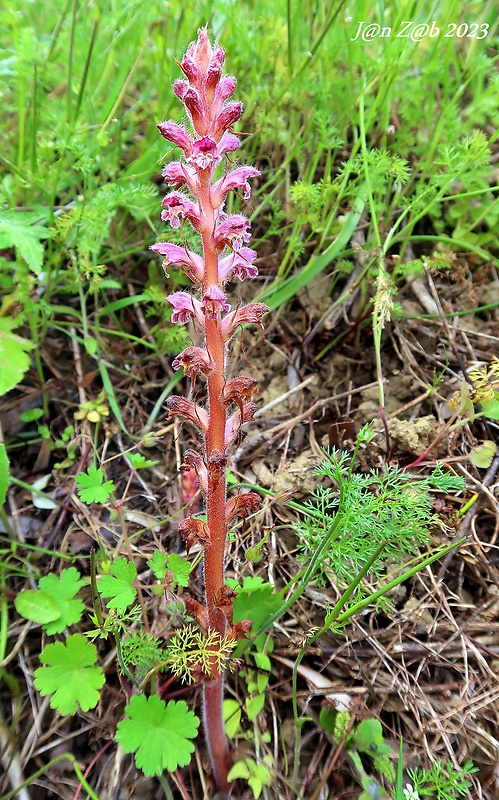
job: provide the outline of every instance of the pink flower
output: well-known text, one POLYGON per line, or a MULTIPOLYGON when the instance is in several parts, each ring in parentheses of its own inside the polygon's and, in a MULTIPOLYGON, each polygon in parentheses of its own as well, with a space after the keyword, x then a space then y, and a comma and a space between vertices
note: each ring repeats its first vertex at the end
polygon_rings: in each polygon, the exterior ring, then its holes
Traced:
POLYGON ((232 96, 235 91, 237 83, 236 79, 231 76, 226 76, 220 80, 217 86, 214 99, 214 103, 223 104, 228 98, 232 96))
POLYGON ((243 105, 239 102, 231 101, 224 107, 222 109, 213 124, 211 134, 217 140, 219 140, 224 132, 240 119, 243 113, 243 105))
POLYGON ((225 58, 225 53, 223 48, 216 46, 212 48, 207 35, 206 28, 200 28, 198 31, 198 37, 196 41, 189 44, 186 55, 183 58, 180 66, 191 82, 198 82, 200 77, 206 75, 211 67, 215 65, 223 65, 225 58))
POLYGON ((243 215, 239 214, 235 214, 226 217, 222 223, 215 229, 214 236, 215 244, 222 250, 224 246, 228 246, 237 251, 241 248, 244 242, 248 242, 252 236, 249 231, 250 225, 250 221, 243 215))
POLYGON ((169 141, 170 141, 182 149, 186 155, 189 155, 192 145, 192 138, 184 128, 170 121, 167 121, 160 123, 156 126, 163 137, 169 141))
POLYGON ((243 191, 243 198, 247 200, 251 194, 251 188, 248 182, 248 178, 260 176, 260 171, 254 168, 247 166, 241 166, 225 175, 212 186, 211 191, 211 197, 213 208, 219 207, 224 200, 228 191, 242 189, 243 191))
POLYGON ((218 275, 221 282, 228 280, 233 280, 237 277, 241 282, 247 278, 255 278, 258 274, 258 269, 252 263, 257 256, 256 252, 246 247, 241 247, 240 249, 219 260, 219 268, 218 275))
POLYGON ((202 170, 215 166, 220 160, 216 142, 208 136, 206 136, 194 142, 191 155, 187 159, 189 163, 194 165, 202 170))
POLYGON ((201 99, 197 90, 190 86, 185 93, 182 99, 191 119, 194 128, 197 134, 201 136, 206 135, 208 127, 206 117, 201 99))
POLYGON ((225 59, 225 52, 222 47, 217 47, 214 51, 207 70, 206 69, 205 83, 206 97, 208 104, 213 103, 214 95, 222 76, 222 70, 225 59))
POLYGON ((193 203, 187 196, 179 192, 173 192, 165 196, 162 202, 162 206, 166 209, 161 213, 161 219, 165 222, 170 222, 172 228, 176 229, 180 227, 180 221, 183 217, 188 220, 196 230, 201 231, 203 230, 205 223, 197 204, 193 203))
POLYGON ((259 325, 263 328, 262 316, 270 310, 264 303, 252 303, 241 307, 230 313, 223 319, 221 324, 222 332, 225 342, 229 341, 239 326, 246 323, 259 325))
POLYGON ((195 317, 203 328, 205 323, 204 314, 200 302, 187 292, 180 291, 173 293, 166 298, 167 302, 171 304, 174 310, 171 319, 172 323, 179 323, 183 324, 187 323, 190 319, 195 317))
POLYGON ((177 189, 186 184, 195 195, 197 192, 199 183, 195 169, 180 161, 173 161, 164 167, 161 173, 166 183, 167 183, 177 189))
POLYGON ((189 276, 194 277, 198 282, 202 282, 204 271, 204 262, 203 258, 189 249, 189 248, 165 242, 160 242, 149 247, 152 251, 164 256, 163 266, 166 274, 167 268, 171 265, 178 265, 184 267, 189 276))
POLYGON ((237 136, 231 132, 226 131, 223 135, 218 143, 218 151, 220 156, 221 156, 229 152, 232 152, 239 148, 240 142, 237 136))
POLYGON ((179 99, 183 101, 185 95, 190 86, 189 81, 182 80, 180 79, 176 79, 173 84, 173 92, 179 99))
POLYGON ((224 313, 230 311, 231 306, 227 302, 226 296, 222 289, 217 285, 211 285, 204 294, 201 304, 205 317, 212 319, 216 319, 219 313, 224 313))

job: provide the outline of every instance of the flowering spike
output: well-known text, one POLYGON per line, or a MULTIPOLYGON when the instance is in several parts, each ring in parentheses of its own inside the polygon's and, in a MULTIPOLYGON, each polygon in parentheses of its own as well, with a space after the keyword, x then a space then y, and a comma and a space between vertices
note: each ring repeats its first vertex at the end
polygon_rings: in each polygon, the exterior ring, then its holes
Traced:
MULTIPOLYGON (((240 147, 239 137, 230 129, 242 117, 243 105, 231 98, 236 88, 236 78, 222 74, 226 54, 220 46, 210 44, 206 28, 200 28, 196 42, 191 43, 179 64, 183 77, 173 83, 173 91, 183 104, 188 122, 185 127, 169 121, 158 123, 161 136, 181 149, 181 158, 164 167, 162 174, 165 181, 173 189, 163 200, 162 220, 177 229, 189 224, 202 239, 202 256, 185 246, 161 241, 150 248, 162 256, 165 270, 176 264, 194 284, 195 292, 175 291, 165 298, 173 308, 172 322, 185 324, 195 319, 204 338, 203 346, 189 346, 173 360, 173 369, 183 367, 192 387, 198 373, 206 377, 208 398, 204 408, 183 397, 170 397, 166 403, 170 415, 180 414, 194 424, 204 437, 203 456, 190 449, 185 454, 181 471, 194 470, 205 500, 206 521, 190 517, 180 524, 179 529, 188 549, 199 543, 204 551, 205 606, 191 599, 186 599, 186 608, 207 636, 214 632, 225 641, 228 625, 231 637, 237 640, 251 633, 251 621, 244 620, 232 625, 233 592, 225 585, 224 575, 228 524, 237 516, 242 517, 258 508, 261 499, 254 493, 240 495, 228 501, 226 475, 229 445, 240 433, 241 426, 253 418, 257 406, 251 401, 257 385, 253 378, 243 375, 228 381, 226 377, 227 344, 240 326, 246 323, 261 324, 268 307, 261 303, 251 303, 232 311, 226 295, 226 284, 229 280, 253 278, 258 274, 255 264, 256 253, 247 246, 250 239, 250 222, 243 214, 225 214, 224 205, 229 191, 237 192, 247 201, 250 195, 250 179, 258 177, 259 171, 251 166, 235 166, 215 181, 214 172, 226 156, 240 147), (227 419, 227 407, 234 403, 238 409, 227 419)), ((222 716, 223 680, 214 650, 214 656, 199 671, 199 680, 203 682, 205 730, 217 792, 229 795, 228 770, 228 752, 222 716)))

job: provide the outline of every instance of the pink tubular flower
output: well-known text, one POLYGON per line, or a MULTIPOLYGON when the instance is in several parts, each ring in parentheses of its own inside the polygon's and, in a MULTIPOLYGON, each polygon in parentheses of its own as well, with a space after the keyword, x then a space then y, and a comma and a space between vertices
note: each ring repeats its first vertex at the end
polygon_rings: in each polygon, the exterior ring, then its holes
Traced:
POLYGON ((242 166, 230 172, 214 184, 211 189, 211 199, 214 208, 218 208, 225 199, 227 193, 232 190, 243 189, 243 199, 248 200, 251 194, 251 188, 248 182, 249 177, 259 177, 260 171, 254 168, 247 166, 242 166))
POLYGON ((201 139, 194 142, 191 154, 188 159, 189 163, 202 170, 215 166, 220 160, 216 142, 208 136, 206 136, 201 139))
POLYGON ((221 156, 229 152, 232 152, 238 149, 240 145, 240 141, 236 135, 230 132, 225 132, 222 137, 218 143, 218 151, 220 156, 221 156))
POLYGON ((179 192, 172 192, 163 198, 162 205, 165 209, 161 215, 162 220, 171 224, 172 228, 176 229, 180 227, 180 221, 183 217, 188 220, 196 230, 201 231, 203 230, 205 223, 200 212, 198 205, 194 203, 185 195, 179 192))
POLYGON ((211 135, 218 141, 226 130, 227 130, 236 122, 241 118, 243 111, 243 103, 231 101, 224 106, 213 123, 211 135))
POLYGON ((235 214, 226 217, 222 223, 217 227, 214 233, 214 240, 217 247, 222 250, 224 246, 228 246, 237 251, 241 248, 244 242, 248 242, 252 236, 249 231, 250 225, 250 221, 243 215, 239 214, 235 214))
POLYGON ((247 278, 255 278, 258 274, 258 268, 252 264, 257 256, 256 252, 246 247, 241 247, 240 249, 219 260, 219 280, 223 282, 227 280, 233 280, 237 277, 241 282, 247 278))
POLYGON ((160 123, 156 126, 163 137, 182 149, 186 155, 189 155, 192 145, 192 137, 188 134, 186 130, 175 123, 171 121, 167 121, 160 123))
POLYGON ((252 303, 241 307, 230 313, 223 319, 221 324, 222 332, 225 342, 229 341, 239 326, 246 323, 257 324, 263 327, 263 315, 270 310, 264 303, 252 303))
POLYGON ((216 90, 214 99, 215 103, 220 105, 228 99, 234 92, 236 88, 237 83, 235 78, 231 76, 227 76, 220 80, 216 90))
POLYGON ((200 96, 197 90, 189 86, 182 99, 190 117, 194 129, 198 135, 203 136, 208 132, 208 126, 206 121, 200 96))
POLYGON ((204 262, 202 258, 188 248, 166 242, 160 242, 150 246, 150 250, 164 256, 163 267, 167 275, 167 270, 170 265, 179 265, 184 267, 189 276, 195 278, 197 282, 202 282, 204 271, 204 262))
POLYGON ((216 319, 219 313, 224 313, 230 311, 231 306, 227 302, 226 296, 222 289, 217 285, 211 285, 204 294, 201 305, 206 318, 216 319))
POLYGON ((172 294, 165 298, 174 308, 171 319, 172 323, 179 323, 184 324, 188 322, 191 318, 195 317, 203 328, 205 323, 204 313, 200 302, 187 292, 179 291, 172 294))
POLYGON ((187 185, 194 195, 198 190, 199 183, 195 169, 180 161, 175 161, 169 163, 162 171, 162 177, 164 178, 165 182, 177 189, 184 185, 187 185))

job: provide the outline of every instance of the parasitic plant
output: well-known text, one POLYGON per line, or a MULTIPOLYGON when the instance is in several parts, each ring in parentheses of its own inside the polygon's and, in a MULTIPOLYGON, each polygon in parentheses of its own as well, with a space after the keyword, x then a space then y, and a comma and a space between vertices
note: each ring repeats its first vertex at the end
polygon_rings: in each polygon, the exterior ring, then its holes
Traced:
MULTIPOLYGON (((241 191, 245 200, 250 196, 249 178, 259 176, 259 170, 243 165, 229 171, 223 163, 227 155, 239 148, 239 138, 230 130, 243 114, 242 104, 228 99, 234 94, 236 79, 223 74, 224 49, 210 44, 206 30, 202 28, 182 59, 179 66, 187 79, 174 81, 173 91, 184 104, 190 126, 164 121, 157 126, 162 136, 182 150, 181 160, 169 163, 163 170, 164 181, 174 189, 163 200, 162 219, 176 230, 188 222, 201 238, 203 252, 197 253, 184 245, 160 242, 150 248, 162 256, 165 273, 171 265, 178 265, 193 283, 193 291, 176 291, 166 299, 173 306, 172 323, 185 323, 191 320, 204 338, 203 346, 189 346, 172 361, 174 369, 182 368, 193 383, 201 373, 207 382, 207 401, 204 407, 184 397, 174 396, 167 401, 170 416, 178 414, 191 422, 199 430, 204 442, 203 454, 187 449, 182 470, 194 470, 205 499, 206 521, 190 517, 181 522, 180 531, 188 548, 197 541, 204 549, 205 606, 186 600, 188 610, 208 636, 218 633, 219 641, 241 638, 251 628, 248 621, 232 624, 232 590, 224 583, 224 567, 228 527, 234 518, 257 508, 260 499, 254 492, 227 499, 226 480, 227 448, 239 435, 241 426, 252 419, 256 408, 252 400, 257 381, 247 375, 226 379, 227 344, 243 323, 260 323, 268 309, 263 303, 251 303, 231 310, 225 291, 227 282, 256 277, 255 252, 247 246, 250 236, 248 219, 242 214, 227 214, 223 211, 228 191, 241 191)), ((229 756, 222 715, 223 675, 215 647, 213 658, 202 668, 204 730, 217 789, 226 791, 229 756)))

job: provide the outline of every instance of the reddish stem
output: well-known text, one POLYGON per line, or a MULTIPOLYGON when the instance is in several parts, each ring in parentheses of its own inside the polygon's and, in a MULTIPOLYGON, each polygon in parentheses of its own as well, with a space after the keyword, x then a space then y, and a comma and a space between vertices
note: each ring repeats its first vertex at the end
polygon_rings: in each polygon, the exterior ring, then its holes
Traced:
MULTIPOLYGON (((214 367, 208 378, 209 419, 205 445, 206 462, 208 471, 207 511, 207 522, 210 542, 204 552, 204 569, 206 608, 209 628, 217 631, 223 638, 226 633, 226 619, 216 604, 216 595, 224 584, 224 567, 227 527, 225 514, 226 496, 226 476, 224 463, 216 462, 213 457, 226 454, 225 436, 226 410, 223 400, 223 391, 225 383, 225 345, 221 331, 220 311, 215 319, 207 316, 205 325, 206 349, 214 367)), ((211 667, 211 678, 207 678, 203 684, 205 736, 209 752, 216 785, 219 790, 228 789, 227 774, 229 754, 224 727, 222 706, 224 677, 219 672, 214 658, 211 667)), ((203 287, 204 294, 210 286, 218 284, 218 255, 213 246, 212 235, 215 225, 214 214, 210 199, 209 172, 200 175, 200 205, 207 222, 206 231, 203 235, 203 247, 205 263, 205 281, 203 287)))

